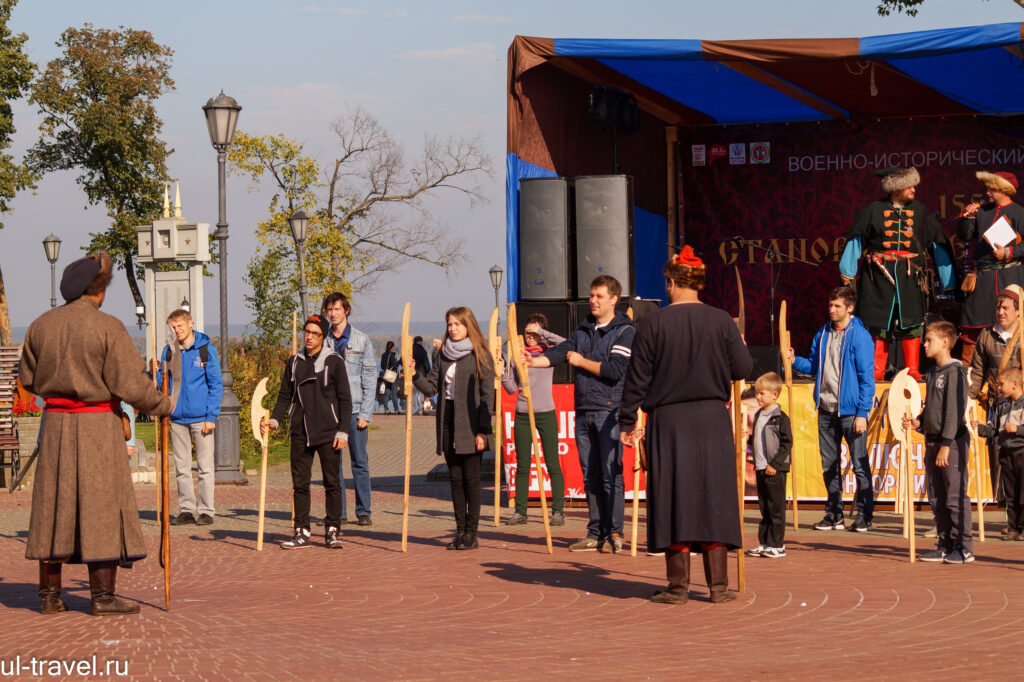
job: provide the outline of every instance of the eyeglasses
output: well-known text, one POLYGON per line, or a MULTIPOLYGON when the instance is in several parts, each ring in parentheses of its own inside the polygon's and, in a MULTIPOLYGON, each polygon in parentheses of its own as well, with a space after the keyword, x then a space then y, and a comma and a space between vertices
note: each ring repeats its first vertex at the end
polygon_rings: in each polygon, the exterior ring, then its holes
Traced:
POLYGON ((321 332, 313 330, 303 330, 303 335, 310 336, 315 338, 324 336, 321 332))

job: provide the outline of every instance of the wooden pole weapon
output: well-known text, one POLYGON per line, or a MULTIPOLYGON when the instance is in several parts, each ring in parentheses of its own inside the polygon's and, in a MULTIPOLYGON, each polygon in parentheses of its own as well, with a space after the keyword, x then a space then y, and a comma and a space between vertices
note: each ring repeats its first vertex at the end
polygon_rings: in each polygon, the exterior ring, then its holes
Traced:
MULTIPOLYGON (((630 555, 634 558, 637 554, 639 515, 639 505, 640 473, 645 463, 644 450, 644 437, 635 437, 634 444, 633 487, 631 536, 631 544, 630 555)), ((637 428, 641 430, 645 427, 644 415, 641 409, 637 409, 637 428)))
MULTIPOLYGON (((985 542, 984 505, 982 491, 982 452, 978 433, 973 423, 977 418, 977 399, 969 398, 967 402, 965 420, 971 439, 971 448, 974 452, 974 461, 973 476, 975 480, 977 513, 978 521, 978 538, 980 542, 985 542)), ((971 378, 971 369, 968 368, 966 381, 969 387, 971 378)))
POLYGON ((905 535, 908 539, 911 564, 916 562, 916 541, 914 523, 915 500, 914 477, 911 468, 911 430, 904 428, 902 422, 904 418, 914 419, 914 415, 921 412, 921 399, 920 386, 909 374, 909 370, 905 367, 892 380, 887 408, 891 430, 901 443, 900 466, 900 479, 898 487, 898 496, 902 492, 905 535))
POLYGON ((409 333, 410 303, 406 302, 403 314, 401 344, 404 389, 406 397, 405 442, 405 461, 401 549, 403 553, 407 551, 408 521, 410 492, 412 415, 413 407, 412 391, 413 377, 415 370, 415 364, 413 358, 412 338, 409 333))
POLYGON ((292 355, 297 354, 298 350, 297 327, 297 311, 293 311, 292 338, 292 355))
POLYGON ((261 433, 261 425, 269 419, 269 411, 264 408, 262 403, 267 394, 267 386, 268 378, 264 377, 260 381, 254 391, 250 408, 250 421, 253 435, 261 445, 261 459, 258 516, 257 539, 256 550, 261 552, 263 547, 267 467, 269 433, 261 433))
MULTIPOLYGON (((743 434, 746 419, 742 404, 742 394, 745 388, 745 381, 741 379, 733 382, 733 397, 734 435, 736 455, 740 545, 736 550, 737 558, 738 592, 745 592, 745 560, 743 546, 745 479, 746 449, 743 434)), ((742 283, 738 267, 736 267, 737 291, 739 306, 738 317, 735 319, 741 335, 745 337, 745 303, 742 283)))
MULTIPOLYGON (((521 389, 527 403, 530 432, 533 443, 534 464, 536 469, 542 516, 548 553, 553 554, 552 539, 547 509, 546 490, 543 471, 540 460, 541 444, 539 436, 537 432, 528 369, 523 361, 524 345, 522 338, 518 334, 518 328, 515 303, 509 303, 506 324, 508 337, 509 355, 514 363, 519 374, 521 389)), ((553 453, 544 452, 545 458, 558 455, 557 451, 553 453)))
MULTIPOLYGON (((794 420, 793 403, 793 394, 792 361, 789 357, 788 350, 791 346, 790 336, 787 326, 787 305, 786 300, 782 300, 780 307, 779 328, 779 338, 780 348, 783 360, 787 393, 787 408, 790 419, 794 420)), ((797 458, 797 449, 794 442, 791 447, 790 466, 792 473, 790 477, 792 494, 793 524, 794 531, 799 528, 799 520, 797 484, 798 475, 797 458)))
POLYGON ((499 527, 500 523, 499 515, 500 509, 501 488, 500 479, 503 461, 502 452, 502 435, 503 429, 501 404, 502 392, 501 377, 497 370, 497 362, 501 354, 501 339, 497 332, 498 326, 499 308, 495 306, 490 317, 488 335, 489 347, 495 367, 494 389, 495 393, 495 422, 494 461, 494 505, 493 522, 495 527, 499 527))
MULTIPOLYGON (((170 600, 170 539, 169 516, 169 438, 170 422, 169 415, 160 417, 160 459, 159 466, 162 473, 160 489, 161 493, 160 517, 161 537, 161 562, 163 569, 165 606, 165 610, 169 610, 170 600)), ((169 394, 169 376, 170 362, 165 360, 163 366, 161 391, 165 396, 169 394)), ((180 377, 174 377, 180 386, 180 377)), ((156 333, 154 328, 154 339, 156 333)))

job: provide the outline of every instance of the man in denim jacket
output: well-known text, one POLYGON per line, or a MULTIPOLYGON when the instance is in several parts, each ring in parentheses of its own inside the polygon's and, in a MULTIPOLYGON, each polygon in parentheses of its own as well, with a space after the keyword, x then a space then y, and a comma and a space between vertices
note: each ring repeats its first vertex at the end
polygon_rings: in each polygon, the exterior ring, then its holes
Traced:
MULTIPOLYGON (((355 485, 357 523, 362 526, 371 526, 371 489, 367 450, 368 427, 372 418, 377 382, 377 368, 371 340, 367 335, 351 326, 348 321, 351 306, 346 296, 339 292, 333 292, 324 299, 323 311, 331 323, 331 331, 326 341, 331 343, 335 352, 345 360, 353 408, 349 433, 349 449, 352 472, 355 485)), ((347 518, 347 501, 343 493, 342 500, 342 519, 347 518)), ((344 473, 339 471, 342 488, 344 493, 344 473)))
POLYGON ((829 322, 817 332, 811 344, 809 358, 795 357, 792 347, 787 350, 795 370, 815 376, 814 397, 818 414, 818 430, 824 482, 828 493, 824 519, 813 526, 817 530, 840 530, 844 528, 840 458, 841 441, 846 438, 857 483, 857 517, 848 530, 859 532, 870 530, 874 504, 872 478, 866 444, 867 418, 872 407, 875 392, 873 342, 871 335, 861 321, 852 314, 856 303, 856 293, 852 288, 843 286, 833 289, 829 296, 829 322))

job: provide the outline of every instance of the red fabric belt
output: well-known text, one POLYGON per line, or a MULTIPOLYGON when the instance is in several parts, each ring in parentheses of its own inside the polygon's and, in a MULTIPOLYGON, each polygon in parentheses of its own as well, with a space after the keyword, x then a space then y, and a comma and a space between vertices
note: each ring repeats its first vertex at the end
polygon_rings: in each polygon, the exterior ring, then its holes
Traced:
POLYGON ((120 401, 114 400, 99 402, 87 402, 69 398, 58 397, 54 398, 48 398, 44 400, 46 411, 68 413, 84 413, 115 412, 120 409, 120 401))
POLYGON ((885 260, 894 260, 914 258, 918 256, 917 252, 902 250, 884 250, 886 251, 875 252, 873 255, 881 258, 885 260))

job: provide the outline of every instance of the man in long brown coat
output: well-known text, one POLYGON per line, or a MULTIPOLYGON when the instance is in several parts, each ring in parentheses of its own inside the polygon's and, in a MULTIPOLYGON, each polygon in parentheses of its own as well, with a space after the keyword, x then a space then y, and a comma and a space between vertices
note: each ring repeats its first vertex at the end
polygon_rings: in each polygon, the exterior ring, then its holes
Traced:
POLYGON ((69 265, 62 275, 61 292, 68 304, 44 313, 31 324, 26 334, 19 372, 24 388, 44 398, 45 407, 34 486, 26 558, 40 562, 41 613, 50 614, 67 610, 60 598, 62 563, 86 563, 89 571, 93 615, 137 613, 140 608, 114 597, 116 569, 146 557, 118 407, 121 398, 143 413, 166 416, 174 409, 170 397, 161 394, 144 374, 144 364, 120 320, 99 311, 112 276, 112 261, 105 252, 87 256, 69 265))

